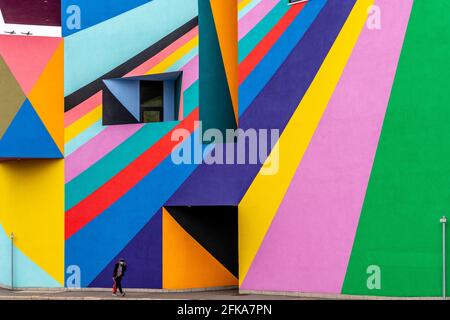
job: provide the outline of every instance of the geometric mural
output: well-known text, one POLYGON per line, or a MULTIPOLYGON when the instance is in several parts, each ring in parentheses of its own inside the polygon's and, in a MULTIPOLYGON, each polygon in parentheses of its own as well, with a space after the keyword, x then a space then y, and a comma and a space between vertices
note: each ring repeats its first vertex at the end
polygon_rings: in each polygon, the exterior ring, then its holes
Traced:
POLYGON ((63 96, 63 40, 58 38, 49 38, 13 36, 2 36, 0 38, 0 49, 1 57, 0 66, 2 74, 2 95, 5 99, 0 110, 2 118, 0 126, 0 158, 62 158, 63 146, 63 110, 62 106, 63 96))
MULTIPOLYGON (((61 19, 53 17, 52 24, 61 25, 63 37, 0 35, 0 286, 110 288, 115 263, 122 258, 128 261, 124 287, 174 290, 237 286, 243 292, 290 292, 386 296, 438 296, 442 293, 441 218, 448 209, 449 102, 447 62, 450 34, 447 16, 450 6, 446 1, 336 0, 313 0, 289 5, 286 0, 187 0, 77 1, 83 17, 77 29, 64 22, 74 17, 65 10, 73 2, 62 0, 61 19), (201 142, 199 138, 206 129, 235 130, 279 130, 262 162, 235 164, 208 163, 225 146, 236 161, 239 144, 232 140, 201 142), (174 163, 173 153, 198 156, 198 162, 174 163), (159 122, 144 122, 144 112, 151 116, 159 122), (14 279, 8 263, 15 258, 14 279), (266 168, 275 164, 277 169, 267 175, 266 168), (184 139, 173 139, 181 131, 184 139), (370 282, 379 275, 376 285, 370 282)), ((25 16, 16 12, 13 2, 4 0, 9 5, 5 17, 20 24, 25 16)), ((35 6, 28 17, 37 23, 42 18, 35 6)))

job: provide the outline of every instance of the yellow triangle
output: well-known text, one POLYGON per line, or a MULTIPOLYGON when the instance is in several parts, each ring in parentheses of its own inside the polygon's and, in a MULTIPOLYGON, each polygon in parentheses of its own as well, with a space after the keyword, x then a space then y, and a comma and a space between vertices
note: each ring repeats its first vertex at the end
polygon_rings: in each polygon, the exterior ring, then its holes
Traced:
POLYGON ((183 229, 165 209, 163 209, 163 289, 179 289, 202 288, 238 285, 238 280, 206 250, 183 229))

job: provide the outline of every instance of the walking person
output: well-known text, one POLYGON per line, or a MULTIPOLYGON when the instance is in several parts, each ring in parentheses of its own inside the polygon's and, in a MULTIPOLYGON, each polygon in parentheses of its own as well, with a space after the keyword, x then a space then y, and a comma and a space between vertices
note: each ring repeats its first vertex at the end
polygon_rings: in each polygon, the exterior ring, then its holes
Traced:
POLYGON ((118 289, 121 295, 121 296, 125 296, 125 293, 123 292, 122 285, 122 279, 125 275, 126 267, 126 263, 124 259, 120 259, 115 265, 113 273, 113 278, 114 282, 113 289, 113 295, 117 297, 117 291, 118 289))

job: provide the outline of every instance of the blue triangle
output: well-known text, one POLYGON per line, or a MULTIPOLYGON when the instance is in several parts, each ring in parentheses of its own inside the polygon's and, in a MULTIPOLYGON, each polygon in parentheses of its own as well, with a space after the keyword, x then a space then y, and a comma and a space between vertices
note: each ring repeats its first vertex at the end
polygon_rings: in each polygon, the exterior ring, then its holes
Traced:
POLYGON ((36 112, 28 99, 26 99, 0 141, 0 158, 33 158, 55 159, 62 158, 63 156, 36 112))
POLYGON ((136 80, 118 79, 109 79, 104 81, 104 83, 113 94, 128 111, 139 121, 140 117, 140 81, 136 80))

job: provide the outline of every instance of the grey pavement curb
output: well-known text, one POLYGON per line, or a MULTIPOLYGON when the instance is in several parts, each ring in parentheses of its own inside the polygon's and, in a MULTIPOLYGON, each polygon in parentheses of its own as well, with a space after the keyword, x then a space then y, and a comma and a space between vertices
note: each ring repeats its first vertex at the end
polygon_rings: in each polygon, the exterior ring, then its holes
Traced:
MULTIPOLYGON (((287 292, 265 291, 243 290, 239 290, 239 294, 255 295, 270 296, 275 296, 296 297, 314 299, 342 300, 443 300, 443 297, 398 297, 378 296, 356 295, 332 294, 321 294, 298 292, 287 292)), ((446 299, 449 300, 450 298, 446 299)))

